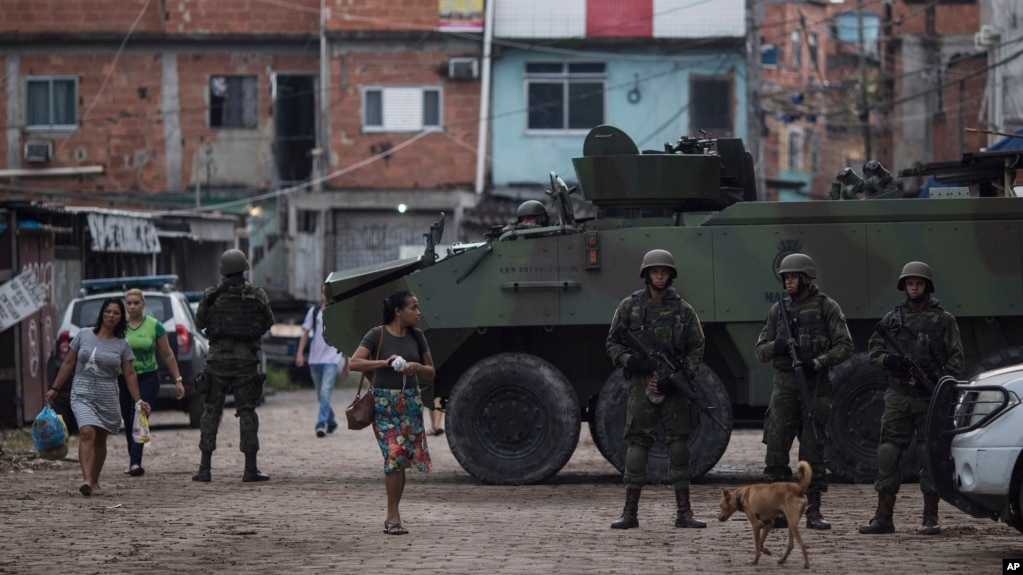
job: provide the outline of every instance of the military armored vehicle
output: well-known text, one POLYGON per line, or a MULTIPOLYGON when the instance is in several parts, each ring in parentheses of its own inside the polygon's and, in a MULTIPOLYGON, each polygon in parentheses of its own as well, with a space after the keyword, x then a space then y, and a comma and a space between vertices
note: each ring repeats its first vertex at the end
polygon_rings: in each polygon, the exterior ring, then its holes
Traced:
MULTIPOLYGON (((862 190, 864 178, 845 178, 830 200, 787 203, 756 201, 752 158, 740 140, 683 138, 661 150, 640 152, 624 131, 601 125, 586 136, 582 156, 573 160, 581 194, 597 208, 596 218, 576 219, 564 180, 551 174, 551 193, 556 215, 546 227, 500 231, 484 242, 454 246, 442 255, 435 251, 443 231, 443 218, 425 233, 427 246, 419 257, 331 273, 326 282, 330 301, 325 318, 327 341, 351 354, 367 331, 380 321, 382 299, 396 288, 409 289, 419 297, 424 328, 437 369, 434 389, 447 408, 446 437, 457 460, 475 478, 493 484, 538 483, 556 474, 572 456, 584 421, 601 453, 620 471, 624 466, 625 378, 610 363, 604 348, 612 313, 622 299, 643 286, 638 273, 642 257, 650 248, 672 251, 680 273, 674 284, 699 313, 707 339, 705 362, 697 374, 695 384, 726 429, 704 417, 690 439, 694 477, 710 471, 726 449, 735 417, 762 417, 772 390, 772 368, 755 360, 753 347, 770 305, 783 295, 776 269, 782 257, 795 252, 811 255, 817 265, 819 286, 842 306, 855 342, 856 355, 831 371, 835 387, 829 433, 829 469, 834 478, 857 482, 873 482, 885 380, 882 372, 867 362, 866 343, 878 318, 904 298, 895 285, 903 264, 914 259, 928 262, 934 270, 935 294, 959 320, 970 372, 1023 361, 1023 199, 1008 197, 950 197, 939 199, 904 199, 890 193, 887 177, 862 190)), ((667 479, 667 453, 660 441, 651 454, 649 476, 657 481, 667 479)), ((917 465, 915 450, 907 450, 903 476, 911 477, 917 465)))

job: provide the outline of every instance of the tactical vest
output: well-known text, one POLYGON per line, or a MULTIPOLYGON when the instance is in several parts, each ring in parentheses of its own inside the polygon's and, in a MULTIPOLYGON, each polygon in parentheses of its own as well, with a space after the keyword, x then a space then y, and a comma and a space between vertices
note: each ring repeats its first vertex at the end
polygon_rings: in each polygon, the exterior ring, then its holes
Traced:
POLYGON ((681 297, 660 300, 661 313, 650 314, 647 305, 649 298, 649 292, 645 289, 633 292, 626 325, 631 329, 647 328, 653 330, 655 334, 665 345, 672 346, 672 333, 685 333, 685 325, 683 319, 683 301, 681 297))
MULTIPOLYGON (((777 313, 775 328, 776 337, 784 337, 791 332, 791 336, 796 340, 799 360, 807 364, 830 348, 831 342, 828 324, 824 316, 823 305, 827 296, 821 293, 815 293, 798 305, 794 313, 791 306, 787 306, 789 318, 794 324, 786 328, 781 312, 777 313)), ((780 371, 793 371, 792 360, 788 354, 774 357, 773 362, 774 368, 780 371)), ((777 305, 786 305, 792 301, 790 297, 786 296, 777 305)))
POLYGON ((240 293, 235 293, 230 289, 222 293, 212 304, 209 311, 206 331, 211 340, 228 339, 245 341, 259 339, 270 327, 266 325, 265 316, 265 305, 257 296, 251 284, 246 283, 240 293))
MULTIPOLYGON (((948 359, 948 351, 945 346, 945 328, 942 321, 944 314, 943 308, 932 303, 921 312, 911 312, 907 315, 903 305, 896 306, 891 313, 887 326, 905 352, 912 355, 923 370, 930 374, 940 373, 948 359)), ((899 353, 891 349, 885 350, 889 353, 899 353)))

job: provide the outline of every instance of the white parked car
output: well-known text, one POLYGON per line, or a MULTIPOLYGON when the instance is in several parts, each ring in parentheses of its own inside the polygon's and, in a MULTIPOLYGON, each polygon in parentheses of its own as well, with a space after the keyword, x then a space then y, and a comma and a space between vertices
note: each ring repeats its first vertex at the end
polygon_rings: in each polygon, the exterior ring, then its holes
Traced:
POLYGON ((965 383, 948 377, 942 379, 936 388, 927 420, 927 459, 941 498, 973 517, 986 517, 1004 522, 1023 532, 1023 410, 1020 406, 1020 399, 1023 395, 1023 364, 980 373, 965 383))

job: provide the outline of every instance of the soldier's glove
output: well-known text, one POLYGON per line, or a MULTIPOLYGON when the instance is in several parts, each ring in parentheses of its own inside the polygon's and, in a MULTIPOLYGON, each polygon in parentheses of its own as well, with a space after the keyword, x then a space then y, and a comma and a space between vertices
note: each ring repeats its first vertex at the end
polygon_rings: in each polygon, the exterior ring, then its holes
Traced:
POLYGON ((637 355, 631 355, 627 361, 626 367, 633 375, 649 375, 653 373, 655 367, 647 360, 637 355))
POLYGON ((815 358, 810 362, 806 362, 802 364, 805 370, 808 374, 813 375, 818 373, 825 369, 819 360, 815 358))
POLYGON ((774 354, 780 356, 784 356, 789 354, 788 340, 780 337, 775 340, 774 345, 774 354))
POLYGON ((884 357, 883 363, 886 368, 892 371, 898 372, 907 373, 911 370, 911 364, 905 357, 894 354, 889 354, 884 357))

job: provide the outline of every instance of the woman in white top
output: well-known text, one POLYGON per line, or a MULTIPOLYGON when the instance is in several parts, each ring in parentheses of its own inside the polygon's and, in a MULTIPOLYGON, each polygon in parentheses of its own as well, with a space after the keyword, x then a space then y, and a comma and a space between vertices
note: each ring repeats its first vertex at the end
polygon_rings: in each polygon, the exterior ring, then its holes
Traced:
POLYGON ((132 362, 134 355, 125 337, 127 326, 125 308, 121 298, 107 298, 103 303, 95 325, 91 328, 81 329, 70 343, 70 349, 46 395, 46 401, 51 404, 63 385, 74 375, 75 382, 71 394, 71 407, 80 428, 79 457, 83 478, 79 491, 85 496, 100 494, 99 477, 106 458, 106 436, 118 433, 121 419, 117 380, 119 370, 123 373, 129 393, 145 414, 150 412, 149 404, 141 400, 136 374, 132 362))

